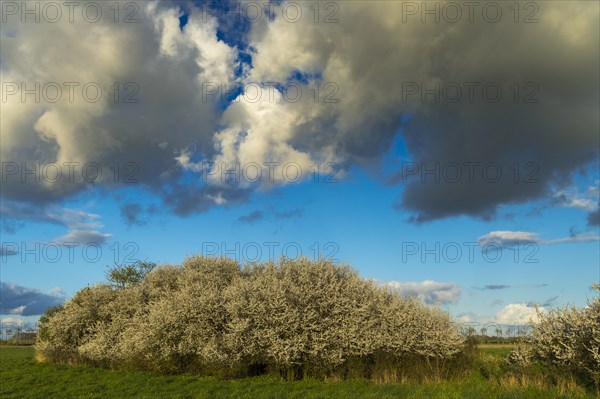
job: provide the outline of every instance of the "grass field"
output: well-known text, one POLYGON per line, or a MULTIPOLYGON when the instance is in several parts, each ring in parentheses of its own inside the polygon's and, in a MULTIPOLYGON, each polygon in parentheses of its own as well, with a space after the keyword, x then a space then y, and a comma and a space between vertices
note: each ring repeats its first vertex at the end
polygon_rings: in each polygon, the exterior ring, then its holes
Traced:
MULTIPOLYGON (((323 398, 371 398, 375 399, 394 398, 438 398, 475 399, 498 398, 512 399, 525 398, 594 398, 594 394, 560 394, 556 391, 533 388, 506 388, 497 386, 476 372, 468 379, 460 382, 448 382, 437 384, 375 384, 362 380, 339 382, 304 381, 294 382, 285 382, 272 377, 261 377, 233 380, 191 376, 167 376, 144 372, 121 372, 103 369, 42 364, 35 361, 33 348, 15 347, 0 347, 0 398, 38 399, 43 398, 128 398, 204 398, 208 399, 229 398, 259 399, 264 398, 296 398, 300 399, 323 398)), ((487 347, 480 350, 502 357, 511 349, 487 347)))

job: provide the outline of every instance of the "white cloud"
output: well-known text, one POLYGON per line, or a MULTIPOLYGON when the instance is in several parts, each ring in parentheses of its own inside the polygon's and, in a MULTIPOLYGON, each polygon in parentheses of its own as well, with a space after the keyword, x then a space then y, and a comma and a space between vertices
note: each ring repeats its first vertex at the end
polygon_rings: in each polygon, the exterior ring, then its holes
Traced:
POLYGON ((461 293, 462 291, 460 286, 454 283, 442 282, 438 282, 430 280, 426 280, 422 282, 410 282, 388 281, 381 284, 397 291, 403 296, 416 297, 418 298, 427 304, 456 304, 460 299, 461 293))
POLYGON ((558 190, 553 196, 553 200, 560 206, 565 207, 576 208, 585 211, 591 212, 597 210, 599 206, 600 188, 600 180, 596 180, 593 184, 589 186, 585 192, 579 192, 575 186, 574 188, 558 190))
POLYGON ((533 232, 513 231, 493 231, 477 239, 480 246, 496 245, 503 247, 517 244, 536 243, 538 242, 538 234, 533 232))
MULTIPOLYGON (((539 320, 536 310, 536 308, 524 303, 513 303, 507 305, 502 309, 496 313, 494 321, 503 325, 529 324, 530 322, 537 323, 539 320)), ((538 307, 538 310, 542 313, 546 313, 546 309, 542 307, 538 307)))
POLYGON ((480 314, 473 312, 464 312, 456 315, 455 318, 457 322, 467 324, 478 324, 483 322, 488 319, 484 316, 480 314))
POLYGON ((518 231, 493 231, 478 238, 478 242, 480 246, 495 246, 503 248, 518 245, 537 244, 535 245, 548 244, 581 243, 600 241, 600 236, 593 232, 581 233, 555 239, 539 239, 539 233, 518 231))

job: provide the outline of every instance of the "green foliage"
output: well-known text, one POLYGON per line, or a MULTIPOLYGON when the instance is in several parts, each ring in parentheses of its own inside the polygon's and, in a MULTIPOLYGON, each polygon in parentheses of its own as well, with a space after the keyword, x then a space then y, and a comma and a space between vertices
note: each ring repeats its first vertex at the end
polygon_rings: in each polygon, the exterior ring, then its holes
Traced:
POLYGON ((117 265, 108 269, 107 280, 116 286, 121 288, 141 283, 149 272, 150 272, 157 266, 155 263, 143 261, 137 261, 131 264, 117 265))

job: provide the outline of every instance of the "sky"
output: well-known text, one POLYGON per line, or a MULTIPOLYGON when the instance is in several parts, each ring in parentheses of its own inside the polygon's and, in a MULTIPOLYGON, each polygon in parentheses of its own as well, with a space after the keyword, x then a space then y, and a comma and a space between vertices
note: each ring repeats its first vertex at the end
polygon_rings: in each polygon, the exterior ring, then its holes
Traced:
POLYGON ((177 264, 190 255, 229 256, 244 262, 292 257, 326 258, 356 268, 362 276, 444 309, 464 323, 514 325, 536 321, 536 307, 542 312, 564 305, 584 306, 593 294, 591 284, 600 280, 599 155, 599 5, 595 2, 483 2, 469 5, 459 2, 322 1, 232 2, 82 2, 72 8, 53 2, 2 2, 0 136, 2 162, 0 276, 0 316, 6 323, 22 319, 33 323, 45 309, 67 300, 81 288, 103 281, 108 267, 138 261, 177 264))

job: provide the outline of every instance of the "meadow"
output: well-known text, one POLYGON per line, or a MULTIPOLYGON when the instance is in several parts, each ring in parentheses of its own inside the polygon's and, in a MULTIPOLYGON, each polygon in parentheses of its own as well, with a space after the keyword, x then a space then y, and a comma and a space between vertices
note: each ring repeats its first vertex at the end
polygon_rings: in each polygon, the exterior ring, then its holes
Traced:
MULTIPOLYGON (((517 399, 552 398, 595 398, 599 396, 578 388, 566 389, 519 386, 515 384, 502 384, 495 381, 494 376, 487 372, 483 364, 464 379, 437 383, 376 384, 362 379, 334 382, 314 380, 286 381, 270 376, 236 379, 222 379, 189 375, 165 375, 151 372, 110 370, 101 368, 40 363, 36 361, 34 347, 0 347, 0 398, 30 399, 49 398, 148 398, 208 399, 231 398, 265 399, 286 398, 310 399, 333 398, 371 398, 375 399, 396 398, 484 399, 489 398, 517 399)), ((511 348, 487 346, 478 350, 482 359, 502 360, 511 348)))

